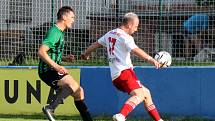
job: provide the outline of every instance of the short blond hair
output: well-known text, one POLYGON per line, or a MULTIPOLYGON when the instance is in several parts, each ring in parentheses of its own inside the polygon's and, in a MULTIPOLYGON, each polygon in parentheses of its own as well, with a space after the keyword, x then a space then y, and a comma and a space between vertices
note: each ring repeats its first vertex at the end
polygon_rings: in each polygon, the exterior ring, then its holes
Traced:
POLYGON ((138 18, 138 15, 132 12, 129 12, 125 14, 122 19, 122 25, 125 25, 129 23, 127 22, 129 22, 135 18, 138 18))

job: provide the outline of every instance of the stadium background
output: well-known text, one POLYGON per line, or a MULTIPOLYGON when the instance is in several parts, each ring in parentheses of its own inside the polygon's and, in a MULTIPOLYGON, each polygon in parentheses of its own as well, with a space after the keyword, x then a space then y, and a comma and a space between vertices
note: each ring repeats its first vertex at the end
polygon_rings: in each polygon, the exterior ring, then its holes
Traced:
MULTIPOLYGON (((211 0, 173 0, 101 0, 0 0, 0 12, 1 16, 0 21, 0 54, 1 76, 0 80, 3 86, 6 80, 24 80, 23 84, 26 84, 25 80, 31 80, 32 75, 36 76, 32 79, 34 86, 35 82, 33 80, 37 80, 36 69, 33 68, 31 73, 26 76, 26 78, 20 77, 15 78, 19 71, 27 74, 28 70, 19 70, 24 66, 29 66, 27 68, 37 65, 38 61, 37 51, 43 39, 45 33, 56 20, 56 13, 59 8, 64 5, 71 5, 75 10, 77 15, 77 19, 73 29, 66 31, 65 38, 65 55, 70 54, 74 54, 76 57, 76 61, 69 63, 62 63, 70 66, 67 68, 78 68, 81 70, 80 75, 86 78, 89 73, 92 74, 92 71, 87 66, 96 66, 97 69, 105 69, 107 64, 106 57, 102 48, 93 53, 91 61, 84 61, 79 58, 82 51, 88 47, 90 43, 95 41, 109 30, 114 28, 119 24, 121 16, 126 12, 132 11, 139 15, 140 19, 140 26, 137 33, 133 34, 137 45, 148 53, 153 56, 157 52, 163 50, 167 51, 171 54, 173 58, 172 69, 161 70, 169 74, 167 75, 163 74, 163 72, 156 72, 156 75, 165 76, 167 81, 172 81, 169 86, 177 84, 174 80, 180 78, 182 74, 193 74, 193 76, 185 79, 195 83, 197 79, 200 85, 189 85, 194 89, 201 91, 211 85, 214 85, 212 75, 214 71, 213 67, 215 59, 214 41, 215 37, 215 29, 214 25, 209 25, 207 29, 195 35, 188 38, 184 33, 183 22, 191 16, 195 14, 206 14, 209 16, 215 16, 215 1, 211 0), (12 68, 16 68, 18 70, 10 74, 12 68), (203 74, 200 78, 191 78, 203 74), (183 67, 185 71, 178 71, 183 67), (199 71, 191 70, 195 67, 199 71), (88 74, 81 74, 87 70, 88 74), (171 70, 171 74, 167 72, 171 70), (177 68, 175 71, 173 68, 177 68)), ((131 56, 135 66, 141 66, 142 69, 137 69, 137 73, 143 72, 151 69, 151 66, 134 56, 131 56)), ((191 113, 191 115, 215 117, 215 109, 210 109, 209 113, 203 111, 191 113)), ((205 94, 206 94, 205 98, 209 100, 215 100, 209 93, 214 91, 212 87, 210 90, 206 90, 205 94)), ((151 75, 155 80, 159 81, 162 80, 153 75, 151 75)), ((88 89, 87 84, 80 79, 81 83, 88 89)), ((155 98, 160 90, 152 90, 155 94, 155 98)), ((5 91, 0 91, 1 98, 6 98, 3 96, 5 91)), ((1 106, 3 105, 7 107, 8 103, 6 102, 1 102, 1 106)), ((102 78, 102 74, 99 76, 95 75, 96 79, 94 80, 102 78)), ((202 93, 196 93, 197 99, 199 95, 202 99, 202 93)), ((89 93, 96 93, 95 90, 88 90, 89 93)), ((115 99, 122 103, 122 100, 126 97, 122 97, 122 99, 115 99)), ((103 74, 105 77, 108 73, 106 69, 103 74)), ((108 77, 104 79, 104 83, 108 81, 108 77)), ((201 107, 199 103, 196 103, 197 107, 201 107)), ((186 82, 181 84, 181 86, 186 85, 186 82)), ((185 104, 179 101, 178 104, 185 104)), ((0 88, 1 89, 5 88, 5 85, 0 88)), ((185 94, 191 94, 184 91, 185 94)), ((91 96, 87 99, 93 99, 91 96)), ((186 115, 179 112, 180 115, 186 115)), ((152 70, 148 72, 154 73, 152 70)), ((107 113, 102 111, 99 113, 107 113)), ((187 85, 183 88, 188 88, 187 85)), ((93 100, 88 100, 89 103, 93 100)), ((20 105, 18 102, 16 105, 20 105)), ((39 112, 39 106, 37 111, 39 112)))

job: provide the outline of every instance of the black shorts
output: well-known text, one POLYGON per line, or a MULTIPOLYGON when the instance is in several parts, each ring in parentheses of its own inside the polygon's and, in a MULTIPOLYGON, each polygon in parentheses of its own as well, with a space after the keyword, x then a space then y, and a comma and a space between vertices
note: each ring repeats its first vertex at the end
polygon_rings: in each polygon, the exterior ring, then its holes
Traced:
POLYGON ((38 73, 41 80, 54 89, 58 89, 59 87, 57 84, 59 80, 60 80, 65 76, 69 74, 59 74, 57 71, 53 70, 49 70, 46 72, 42 73, 38 73))

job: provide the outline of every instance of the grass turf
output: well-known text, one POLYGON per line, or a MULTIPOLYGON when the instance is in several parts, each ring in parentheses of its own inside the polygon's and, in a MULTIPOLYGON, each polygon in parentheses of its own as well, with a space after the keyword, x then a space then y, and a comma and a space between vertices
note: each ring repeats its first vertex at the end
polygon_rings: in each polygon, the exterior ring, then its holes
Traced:
MULTIPOLYGON (((0 114, 0 121, 48 121, 46 117, 42 114, 26 115, 12 115, 4 114, 0 114)), ((164 116, 164 121, 215 121, 215 120, 205 118, 197 117, 178 117, 164 116)), ((78 115, 70 116, 66 116, 58 115, 57 117, 56 115, 56 120, 59 121, 82 121, 80 116, 78 115)), ((100 116, 94 116, 94 121, 112 121, 112 118, 109 116, 102 115, 100 116)), ((125 121, 154 121, 151 119, 135 118, 129 118, 125 121)))

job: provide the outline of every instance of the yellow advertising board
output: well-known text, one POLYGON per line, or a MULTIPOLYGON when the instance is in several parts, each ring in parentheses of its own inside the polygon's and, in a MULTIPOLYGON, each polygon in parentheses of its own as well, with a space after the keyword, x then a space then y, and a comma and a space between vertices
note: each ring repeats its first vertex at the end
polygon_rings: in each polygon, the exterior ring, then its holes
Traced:
MULTIPOLYGON (((55 95, 55 91, 53 90, 42 81, 40 80, 38 75, 37 73, 37 69, 18 69, 0 68, 0 114, 31 114, 40 113, 42 112, 41 108, 49 102, 51 98, 55 95)), ((56 109, 55 114, 60 115, 72 115, 79 114, 75 107, 73 98, 69 97, 65 100, 64 104, 61 105, 56 109)), ((80 78, 80 70, 78 69, 69 69, 70 74, 79 82, 80 78)))

